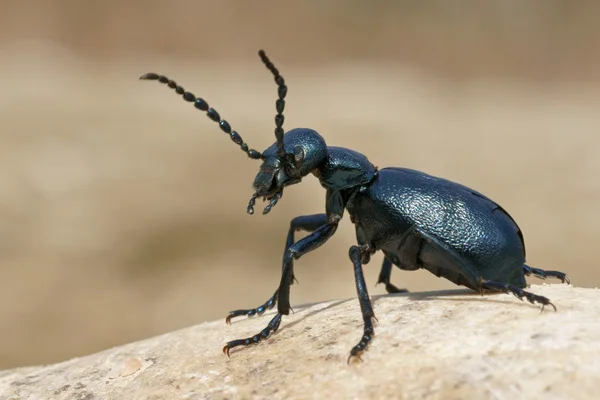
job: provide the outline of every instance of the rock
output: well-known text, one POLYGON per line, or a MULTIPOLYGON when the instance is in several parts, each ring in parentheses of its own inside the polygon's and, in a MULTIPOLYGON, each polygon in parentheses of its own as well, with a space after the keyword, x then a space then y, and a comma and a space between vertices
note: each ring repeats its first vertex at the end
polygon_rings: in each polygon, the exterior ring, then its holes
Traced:
POLYGON ((295 308, 295 313, 284 318, 279 331, 261 344, 247 348, 232 350, 230 359, 222 353, 222 347, 229 340, 253 335, 266 326, 272 311, 259 318, 238 318, 229 326, 221 319, 52 365, 14 369, 0 372, 0 396, 1 400, 76 399, 215 399, 258 398, 281 399, 308 398, 405 398, 446 399, 488 398, 509 399, 596 398, 600 390, 600 290, 574 287, 560 284, 533 285, 530 291, 550 298, 557 307, 556 313, 549 306, 540 314, 540 307, 504 294, 482 296, 463 290, 417 293, 372 297, 377 318, 375 339, 360 360, 347 365, 348 352, 361 336, 361 319, 358 301, 354 299, 334 301, 295 308))

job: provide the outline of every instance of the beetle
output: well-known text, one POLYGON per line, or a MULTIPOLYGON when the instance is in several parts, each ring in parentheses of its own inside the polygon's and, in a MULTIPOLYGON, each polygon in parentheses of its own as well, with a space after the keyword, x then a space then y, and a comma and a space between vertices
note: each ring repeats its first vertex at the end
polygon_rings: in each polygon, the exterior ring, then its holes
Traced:
POLYGON ((252 215, 257 198, 269 201, 262 214, 268 214, 281 198, 285 187, 296 184, 309 175, 316 177, 326 192, 325 213, 300 216, 291 220, 285 245, 279 286, 265 303, 256 308, 231 311, 226 318, 226 324, 234 317, 259 315, 277 305, 277 312, 262 331, 252 337, 230 341, 222 349, 228 357, 231 348, 256 344, 272 335, 279 327, 283 316, 290 313, 290 287, 295 280, 293 261, 325 244, 335 233, 346 210, 355 228, 357 243, 351 246, 348 254, 352 264, 363 322, 363 334, 358 343, 351 348, 348 363, 366 350, 374 335, 373 320, 375 316, 363 274, 363 267, 378 250, 384 255, 377 284, 384 284, 388 293, 408 292, 391 283, 390 277, 393 266, 406 271, 424 269, 455 284, 483 293, 487 291, 510 293, 533 304, 549 305, 556 309, 548 298, 525 291, 526 276, 551 277, 570 283, 566 273, 533 268, 524 263, 526 254, 523 234, 516 222, 503 207, 479 192, 458 183, 408 168, 391 167, 379 169, 364 155, 354 150, 328 145, 320 133, 308 128, 296 128, 283 133, 285 99, 288 89, 284 79, 264 51, 259 50, 259 57, 272 74, 277 85, 276 115, 274 132, 276 141, 262 152, 249 148, 242 138, 220 114, 203 99, 194 95, 167 77, 154 73, 145 73, 140 80, 155 80, 166 85, 209 117, 252 159, 263 161, 253 183, 255 192, 248 203, 247 212, 252 215), (308 235, 296 242, 294 235, 296 231, 306 231, 308 235))

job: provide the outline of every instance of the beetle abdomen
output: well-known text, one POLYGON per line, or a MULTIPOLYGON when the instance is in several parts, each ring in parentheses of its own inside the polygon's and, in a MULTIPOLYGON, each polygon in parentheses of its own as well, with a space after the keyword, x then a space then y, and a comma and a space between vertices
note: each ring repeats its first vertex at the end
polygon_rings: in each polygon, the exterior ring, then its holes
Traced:
POLYGON ((520 286, 526 285, 521 267, 525 261, 525 250, 519 228, 511 217, 493 201, 463 185, 416 171, 402 168, 384 168, 365 192, 357 193, 348 205, 348 210, 356 218, 357 232, 368 242, 389 252, 406 242, 406 235, 419 234, 422 238, 420 260, 422 267, 457 284, 464 284, 461 276, 471 280, 481 278, 492 280, 499 279, 520 286))

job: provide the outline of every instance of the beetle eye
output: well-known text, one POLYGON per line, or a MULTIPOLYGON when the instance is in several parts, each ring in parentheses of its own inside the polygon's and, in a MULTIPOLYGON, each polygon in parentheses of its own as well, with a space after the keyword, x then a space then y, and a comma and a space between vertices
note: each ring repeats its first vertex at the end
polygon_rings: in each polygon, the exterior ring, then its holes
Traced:
POLYGON ((294 149, 294 163, 297 169, 298 168, 299 168, 304 160, 305 154, 304 149, 300 146, 295 146, 294 149))

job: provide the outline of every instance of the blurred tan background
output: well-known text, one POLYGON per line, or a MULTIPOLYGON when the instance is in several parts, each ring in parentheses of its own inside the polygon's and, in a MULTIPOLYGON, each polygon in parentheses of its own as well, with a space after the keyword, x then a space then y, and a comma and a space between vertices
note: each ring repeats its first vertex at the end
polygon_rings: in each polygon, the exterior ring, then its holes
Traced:
MULTIPOLYGON (((145 71, 164 73, 215 107, 252 147, 262 150, 273 142, 275 84, 255 53, 263 47, 289 83, 285 128, 311 127, 321 132, 330 143, 361 150, 378 166, 408 166, 468 184, 497 200, 516 218, 525 234, 529 264, 537 267, 567 271, 576 286, 597 287, 600 281, 596 254, 600 229, 600 135, 600 2, 539 1, 430 2, 426 1, 165 1, 38 1, 0 2, 0 351, 0 368, 59 361, 213 319, 223 319, 231 309, 256 307, 270 296, 278 283, 282 252, 290 218, 323 211, 324 192, 313 177, 285 191, 283 199, 268 216, 245 214, 258 162, 249 160, 211 121, 163 85, 137 80, 145 71)), ((295 262, 299 285, 292 286, 292 305, 356 295, 347 250, 356 241, 348 218, 327 245, 295 262)), ((415 291, 455 287, 427 273, 393 271, 392 279, 396 285, 415 291)), ((384 293, 383 286, 374 287, 382 258, 380 254, 365 268, 371 295, 384 293)), ((234 324, 224 340, 238 338, 234 324)))

